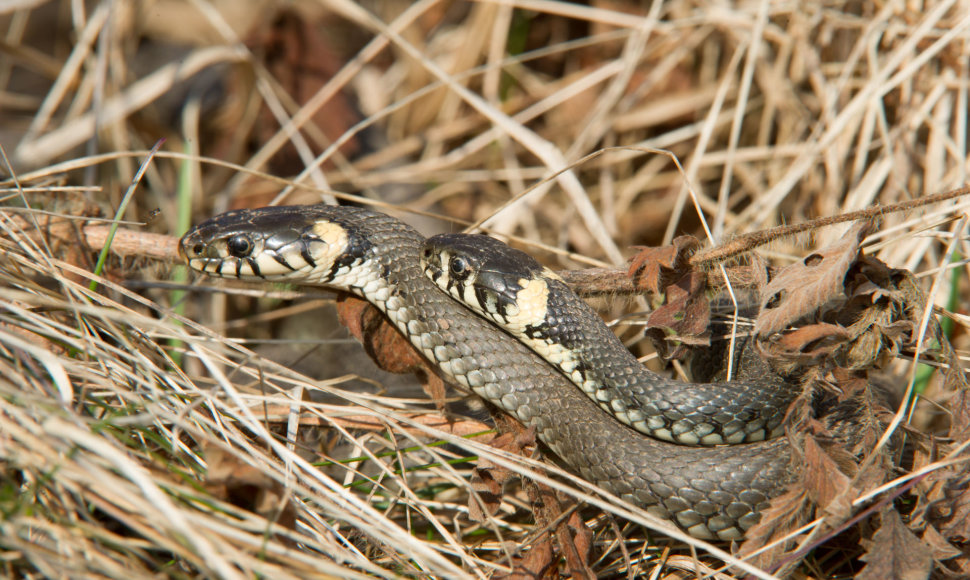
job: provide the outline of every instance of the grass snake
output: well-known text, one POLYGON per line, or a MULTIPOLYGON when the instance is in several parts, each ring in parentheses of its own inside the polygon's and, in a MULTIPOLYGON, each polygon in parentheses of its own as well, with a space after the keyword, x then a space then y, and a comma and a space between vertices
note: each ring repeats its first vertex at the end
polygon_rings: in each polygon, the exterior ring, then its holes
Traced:
MULTIPOLYGON (((737 540, 759 520, 770 499, 782 493, 796 477, 790 444, 786 438, 716 447, 678 445, 646 436, 624 425, 598 407, 559 370, 493 324, 457 303, 425 276, 420 262, 425 238, 398 219, 364 208, 317 205, 313 206, 284 206, 228 212, 197 225, 180 240, 179 251, 192 269, 216 276, 327 287, 358 295, 377 307, 449 381, 467 388, 535 430, 537 437, 581 477, 657 516, 671 520, 697 538, 737 540)), ((692 386, 674 382, 680 388, 692 386)))
POLYGON ((800 390, 778 381, 748 379, 713 383, 682 383, 649 371, 633 356, 593 310, 569 289, 560 277, 523 252, 487 236, 466 234, 442 234, 427 239, 422 254, 422 265, 429 278, 458 301, 499 325, 559 369, 604 409, 638 431, 660 439, 690 445, 716 445, 758 441, 782 435, 785 412, 800 390))

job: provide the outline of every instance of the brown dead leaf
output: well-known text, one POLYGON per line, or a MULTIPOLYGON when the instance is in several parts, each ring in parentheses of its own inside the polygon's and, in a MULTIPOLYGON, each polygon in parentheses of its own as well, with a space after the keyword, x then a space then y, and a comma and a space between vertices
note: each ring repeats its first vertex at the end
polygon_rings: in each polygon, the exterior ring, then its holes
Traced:
POLYGON ((944 563, 939 563, 935 569, 934 574, 931 578, 951 579, 956 580, 965 580, 970 577, 970 557, 965 556, 960 558, 956 558, 949 560, 944 563))
MULTIPOLYGON (((908 517, 912 529, 924 529, 924 538, 935 550, 945 543, 951 542, 966 545, 970 538, 970 466, 965 462, 959 462, 936 469, 923 476, 915 489, 917 504, 908 517), (936 535, 940 536, 941 540, 936 540, 936 535)), ((947 446, 933 439, 918 442, 915 447, 913 457, 913 471, 923 470, 940 460, 940 455, 945 453, 947 446)), ((955 565, 964 566, 970 571, 970 557, 964 557, 955 565)))
POLYGON ((881 524, 871 540, 864 540, 863 545, 867 548, 867 552, 859 558, 868 564, 854 577, 858 580, 883 580, 888 579, 911 580, 923 580, 929 577, 933 564, 932 550, 905 526, 894 508, 888 507, 881 512, 881 524))
MULTIPOLYGON (((472 478, 472 487, 478 492, 469 498, 469 517, 474 521, 484 521, 484 512, 494 514, 501 502, 501 496, 507 483, 519 477, 517 473, 496 465, 486 459, 480 458, 472 478)), ((506 574, 497 574, 493 577, 511 580, 529 580, 558 577, 555 571, 555 565, 558 560, 551 535, 548 530, 538 534, 536 538, 522 554, 513 556, 509 564, 513 570, 506 574)), ((490 444, 494 447, 520 455, 531 456, 535 454, 536 442, 534 429, 525 429, 521 423, 502 413, 492 413, 501 434, 490 444)), ((533 506, 537 524, 541 530, 545 495, 538 491, 536 484, 526 481, 525 486, 533 506)))
POLYGON ((703 272, 691 271, 686 274, 675 284, 669 285, 664 289, 666 296, 664 305, 653 311, 648 318, 646 335, 652 339, 660 355, 668 359, 681 357, 686 351, 686 345, 710 345, 708 330, 711 312, 710 303, 705 293, 707 277, 703 272), (671 341, 682 343, 670 349, 671 341))
POLYGON ((566 553, 566 559, 570 575, 574 578, 582 577, 595 578, 595 575, 589 565, 593 544, 594 535, 578 512, 574 510, 566 521, 561 523, 557 528, 557 533, 560 546, 566 553))
POLYGON ((932 526, 928 526, 924 531, 922 539, 931 549, 934 560, 943 561, 960 556, 963 552, 951 544, 932 526))
MULTIPOLYGON (((816 444, 841 472, 852 479, 854 489, 846 490, 847 493, 879 486, 887 480, 892 469, 891 452, 883 449, 876 458, 870 455, 876 443, 883 434, 885 425, 879 420, 880 416, 892 415, 885 406, 884 397, 869 385, 860 372, 837 371, 832 374, 838 388, 830 388, 824 393, 815 392, 826 400, 815 403, 823 407, 821 419, 808 419, 804 427, 816 438, 812 443, 816 444), (847 417, 851 417, 853 433, 849 444, 844 433, 840 435, 839 422, 847 417), (861 472, 859 460, 864 457, 868 457, 861 472)), ((890 438, 889 449, 896 449, 900 443, 897 436, 890 438)), ((818 468, 824 471, 828 466, 819 463, 818 468)))
POLYGON ((688 259, 701 245, 697 239, 691 236, 679 236, 673 240, 673 244, 669 246, 657 247, 651 247, 635 246, 641 251, 632 259, 628 274, 634 281, 636 286, 642 290, 647 290, 655 294, 660 294, 663 289, 674 280, 682 278, 689 268, 688 259))
POLYGON ((940 331, 941 360, 945 363, 942 370, 944 379, 943 387, 945 391, 955 393, 951 405, 951 421, 948 436, 955 441, 965 441, 970 438, 970 380, 958 354, 946 336, 940 331))
POLYGON ((243 462, 219 446, 206 446, 205 456, 208 467, 205 480, 205 487, 214 495, 223 499, 233 505, 260 515, 287 528, 295 528, 297 510, 288 499, 284 486, 253 465, 243 462))
POLYGON ((496 572, 492 577, 498 580, 540 580, 544 578, 557 578, 558 575, 553 567, 556 560, 551 539, 548 534, 544 534, 534 541, 523 556, 513 558, 511 563, 512 571, 507 573, 496 572))
MULTIPOLYGON (((858 258, 851 268, 845 279, 845 289, 848 299, 844 314, 850 318, 843 321, 847 326, 860 317, 855 312, 867 310, 877 304, 882 303, 892 308, 892 320, 907 320, 918 326, 926 303, 926 298, 920 283, 910 271, 890 267, 876 257, 863 255, 858 258)), ((872 323, 886 324, 877 316, 870 316, 872 323)), ((916 338, 914 334, 907 339, 913 342, 916 338)))
POLYGON ((805 315, 819 310, 831 300, 844 297, 844 279, 849 268, 859 254, 859 242, 869 233, 872 224, 862 221, 854 226, 841 241, 811 254, 799 262, 781 269, 762 291, 761 302, 761 312, 755 323, 756 334, 763 335, 782 330, 805 315))
MULTIPOLYGON (((852 337, 851 345, 840 355, 839 364, 848 368, 857 369, 881 368, 897 357, 903 346, 914 342, 916 338, 915 332, 920 322, 926 300, 911 272, 889 268, 885 263, 871 256, 861 256, 852 266, 845 279, 845 292, 848 299, 835 315, 833 321, 845 326, 852 337)), ((932 328, 938 328, 934 322, 930 332, 936 334, 932 328)))
POLYGON ((943 469, 933 472, 930 477, 930 491, 926 494, 930 502, 926 507, 926 520, 932 525, 949 541, 964 542, 970 541, 970 468, 965 464, 960 464, 951 468, 943 469))
MULTIPOLYGON (((517 473, 497 465, 486 459, 480 457, 474 470, 471 481, 471 487, 476 493, 468 498, 469 518, 474 521, 483 522, 487 519, 486 515, 494 515, 500 506, 502 494, 506 484, 518 478, 517 473)), ((523 456, 531 456, 536 445, 535 433, 534 429, 524 429, 520 424, 502 419, 498 426, 503 432, 488 444, 494 448, 523 456)))
MULTIPOLYGON (((562 517, 570 508, 560 500, 560 495, 556 490, 544 484, 528 480, 525 487, 529 495, 536 524, 539 529, 554 529, 556 542, 560 552, 565 559, 566 567, 571 578, 594 580, 596 576, 589 566, 593 535, 575 510, 568 513, 568 517, 562 517)), ((567 502, 573 502, 567 498, 567 502)))
MULTIPOLYGON (((474 494, 469 496, 468 505, 468 517, 472 521, 481 523, 487 521, 488 517, 495 515, 500 507, 502 494, 505 484, 515 478, 515 474, 481 458, 473 472, 469 485, 474 494)), ((492 442, 501 444, 501 437, 492 442)))
MULTIPOLYGON (((948 433, 949 438, 955 441, 965 441, 970 439, 970 390, 966 389, 960 389, 952 398, 950 402, 949 408, 951 416, 949 432, 948 433)), ((959 365, 959 362, 955 356, 951 360, 951 365, 955 364, 957 369, 955 373, 965 377, 964 373, 959 365)))
POLYGON ((840 392, 839 399, 843 400, 850 399, 857 396, 864 396, 866 391, 870 388, 870 382, 867 373, 858 371, 851 371, 847 369, 838 368, 832 370, 832 377, 840 392))
POLYGON ((349 295, 341 295, 337 301, 337 309, 338 319, 364 347, 366 352, 379 368, 389 372, 400 374, 415 374, 419 379, 425 391, 439 409, 444 407, 446 386, 444 382, 410 343, 378 310, 365 301, 349 295))
POLYGON ((808 366, 829 358, 850 338, 848 332, 840 326, 823 323, 818 323, 799 328, 785 333, 773 336, 767 341, 762 341, 757 343, 764 357, 770 360, 783 361, 808 366))
POLYGON ((793 485, 787 492, 771 500, 769 507, 762 511, 762 517, 756 525, 746 531, 745 540, 740 546, 738 556, 746 559, 753 565, 764 570, 772 569, 778 562, 783 561, 794 546, 794 541, 775 543, 806 523, 811 517, 811 501, 806 490, 793 485), (773 543, 772 548, 759 552, 763 547, 773 543), (760 552, 754 556, 748 555, 760 552))
POLYGON ((398 330, 390 324, 380 312, 364 300, 348 295, 343 295, 337 299, 338 321, 349 330, 351 334, 363 344, 368 354, 380 368, 389 372, 400 374, 413 372, 415 368, 424 366, 424 360, 421 356, 398 330))
POLYGON ((855 465, 852 456, 846 452, 834 446, 821 447, 814 437, 810 436, 805 438, 804 450, 805 468, 801 483, 809 496, 830 518, 829 525, 835 527, 852 516, 852 500, 859 495, 853 485, 850 477, 844 473, 843 469, 855 465))
MULTIPOLYGON (((344 47, 333 41, 340 36, 337 31, 331 29, 335 24, 320 20, 291 8, 284 8, 260 20, 260 27, 250 34, 247 45, 262 62, 271 77, 276 80, 288 99, 298 106, 305 104, 339 71, 343 63, 338 51, 344 47)), ((325 146, 342 135, 362 117, 346 94, 339 91, 318 107, 307 125, 314 127, 308 133, 322 136, 325 146)), ((304 169, 304 164, 294 145, 288 144, 274 155, 269 164, 269 172, 278 175, 294 174, 304 169)), ((279 123, 270 109, 263 105, 252 137, 256 143, 264 143, 279 131, 279 123)), ((360 148, 357 140, 351 140, 341 147, 341 153, 350 157, 360 148)), ((320 142, 310 142, 318 148, 314 155, 323 151, 320 142)))
POLYGON ((589 560, 592 543, 592 534, 574 509, 565 519, 563 515, 566 509, 560 501, 556 490, 540 483, 529 481, 526 485, 537 528, 542 530, 532 548, 523 558, 513 561, 513 573, 506 578, 535 578, 537 573, 541 573, 544 577, 557 578, 566 575, 571 578, 593 580, 597 577, 589 566, 589 560), (560 561, 559 553, 565 561, 566 570, 557 570, 556 566, 560 561), (555 539, 558 553, 553 548, 551 539, 555 539), (536 544, 541 544, 543 549, 536 551, 536 544))
MULTIPOLYGON (((564 557, 570 577, 594 579, 595 575, 589 567, 589 560, 592 544, 592 534, 575 510, 564 517, 569 508, 563 505, 556 490, 543 484, 527 479, 523 483, 523 488, 528 494, 537 530, 537 536, 523 556, 515 556, 510 563, 512 572, 494 577, 519 579, 548 578, 560 577, 556 570, 560 553, 564 557), (559 549, 554 550, 553 539, 559 549)), ((506 483, 519 477, 516 473, 495 465, 484 459, 479 459, 473 478, 473 486, 480 491, 469 500, 469 516, 474 520, 483 516, 483 509, 492 513, 498 506, 506 483)), ((534 456, 536 447, 535 430, 526 429, 516 420, 502 413, 494 413, 497 429, 503 434, 490 444, 504 450, 524 456, 534 456)))
MULTIPOLYGON (((877 259, 859 254, 852 260, 854 244, 845 243, 845 253, 828 257, 818 271, 804 273, 807 281, 794 279, 806 268, 800 266, 786 268, 761 295, 770 295, 787 276, 793 288, 805 283, 805 295, 788 296, 786 288, 779 292, 792 300, 792 304, 811 306, 813 316, 807 317, 808 309, 791 309, 785 304, 761 313, 765 319, 779 318, 784 326, 794 321, 779 315, 792 312, 801 317, 802 328, 775 333, 758 343, 763 355, 771 361, 774 368, 786 372, 817 365, 824 360, 830 368, 835 366, 858 371, 882 368, 897 357, 906 345, 911 345, 926 302, 915 279, 908 271, 890 268, 877 259), (849 268, 842 276, 845 265, 849 268)), ((935 320, 930 327, 931 343, 942 342, 935 320)), ((923 356, 932 356, 933 352, 924 352, 923 356)))

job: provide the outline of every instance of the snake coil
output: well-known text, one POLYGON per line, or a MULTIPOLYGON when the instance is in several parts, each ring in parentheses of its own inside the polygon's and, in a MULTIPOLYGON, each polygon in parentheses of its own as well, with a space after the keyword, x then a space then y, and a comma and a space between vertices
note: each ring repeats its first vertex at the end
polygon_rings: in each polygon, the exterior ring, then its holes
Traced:
POLYGON ((632 355, 592 309, 569 289, 562 279, 525 253, 487 236, 464 234, 442 234, 427 239, 422 254, 422 265, 429 278, 458 301, 499 325, 561 371, 603 408, 634 429, 659 439, 690 445, 715 445, 759 441, 782 435, 785 412, 800 390, 796 387, 763 375, 757 380, 694 384, 678 382, 649 371, 632 355))
POLYGON ((670 519, 697 538, 735 540, 759 520, 770 499, 782 493, 797 475, 791 464, 792 450, 786 438, 721 447, 687 447, 653 439, 626 427, 607 414, 557 370, 488 321, 460 306, 424 275, 420 262, 424 237, 399 220, 368 209, 319 205, 264 208, 229 212, 202 223, 184 236, 178 249, 191 268, 215 276, 325 286, 357 295, 374 304, 447 379, 474 392, 535 430, 538 437, 581 477, 659 517, 670 519))

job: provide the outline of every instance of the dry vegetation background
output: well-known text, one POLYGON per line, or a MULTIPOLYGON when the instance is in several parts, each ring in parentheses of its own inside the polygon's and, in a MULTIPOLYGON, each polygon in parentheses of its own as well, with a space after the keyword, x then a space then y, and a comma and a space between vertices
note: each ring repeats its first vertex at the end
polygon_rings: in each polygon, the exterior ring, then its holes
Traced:
MULTIPOLYGON (((770 576, 877 578, 890 569, 917 577, 967 577, 966 468, 957 456, 969 435, 950 428, 950 394, 935 377, 925 378, 914 429, 951 437, 930 449, 916 479, 903 477, 887 489, 918 483, 898 504, 908 526, 877 513, 834 541, 831 521, 798 552, 761 572, 728 556, 731 547, 667 539, 647 515, 598 495, 560 470, 490 444, 481 410, 443 415, 414 385, 377 372, 331 320, 332 295, 196 281, 174 264, 173 241, 192 223, 229 208, 353 198, 396 213, 428 234, 476 224, 519 239, 555 268, 622 265, 636 244, 665 244, 683 232, 718 241, 777 225, 903 201, 963 186, 967 181, 970 4, 953 1, 804 2, 452 1, 19 1, 0 3, 0 176, 4 197, 0 266, 0 570, 11 576, 74 578, 404 576, 455 578, 495 576, 537 567, 546 575, 672 578, 770 576), (492 516, 476 519, 468 485, 502 472, 487 464, 530 474, 546 488, 508 484, 492 516), (98 275, 95 262, 110 220, 121 207, 124 232, 98 275), (543 520, 530 494, 557 488, 566 507, 543 520), (130 198, 128 187, 153 145, 165 139, 130 198), (573 510, 567 498, 587 499, 596 509, 573 510), (891 552, 870 552, 873 537, 891 552)), ((938 306, 950 311, 948 329, 959 354, 966 350, 964 199, 885 217, 868 250, 893 267, 912 269, 938 306)), ((775 242, 760 254, 783 265, 842 235, 844 227, 775 242)), ((900 359, 886 373, 905 389, 913 365, 900 359)), ((962 406, 952 424, 967 425, 962 406)), ((855 510, 873 505, 864 493, 855 510)))

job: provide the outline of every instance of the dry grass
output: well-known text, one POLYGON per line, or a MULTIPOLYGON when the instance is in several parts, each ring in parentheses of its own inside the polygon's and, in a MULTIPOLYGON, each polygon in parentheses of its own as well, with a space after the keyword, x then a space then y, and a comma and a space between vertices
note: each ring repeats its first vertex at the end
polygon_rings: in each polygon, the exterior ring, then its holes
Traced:
MULTIPOLYGON (((298 3, 274 37, 268 29, 284 2, 169 2, 91 2, 85 15, 77 2, 22 3, 20 10, 0 7, 0 138, 7 210, 0 213, 0 392, 0 564, 7 575, 66 577, 246 577, 385 576, 482 577, 504 569, 542 539, 523 493, 510 489, 498 514, 479 525, 467 517, 471 454, 517 469, 602 509, 581 512, 594 534, 591 569, 602 576, 693 577, 712 569, 729 578, 724 552, 695 542, 702 565, 679 543, 650 542, 652 521, 545 464, 497 450, 466 435, 483 428, 474 418, 448 423, 424 400, 345 391, 349 378, 315 381, 264 359, 222 335, 227 329, 245 340, 274 338, 262 322, 293 294, 274 290, 260 299, 187 290, 185 273, 147 257, 171 257, 170 248, 135 243, 100 276, 72 233, 83 217, 113 215, 148 148, 167 137, 124 213, 144 231, 178 236, 190 223, 232 206, 317 202, 357 191, 360 200, 398 212, 427 232, 473 223, 529 244, 556 267, 621 264, 630 244, 659 244, 684 231, 723 241, 745 232, 963 187, 966 180, 970 11, 958 2, 892 3, 756 2, 714 3, 672 0, 641 11, 620 0, 578 5, 555 2, 332 2, 332 13, 311 2, 298 3), (179 92, 180 82, 199 70, 197 92, 179 92), (165 56, 153 62, 138 42, 165 56)), ((965 268, 948 266, 948 251, 970 256, 959 219, 970 200, 886 217, 871 249, 888 264, 918 272, 937 304, 954 312, 956 347, 965 350, 965 268)), ((797 574, 844 575, 858 569, 858 548, 842 547, 806 564, 797 574)), ((807 239, 775 241, 763 254, 783 264, 845 231, 830 227, 807 239)), ((915 420, 919 429, 945 431, 944 393, 931 381, 915 420)), ((905 384, 911 366, 901 361, 889 368, 905 384)))

